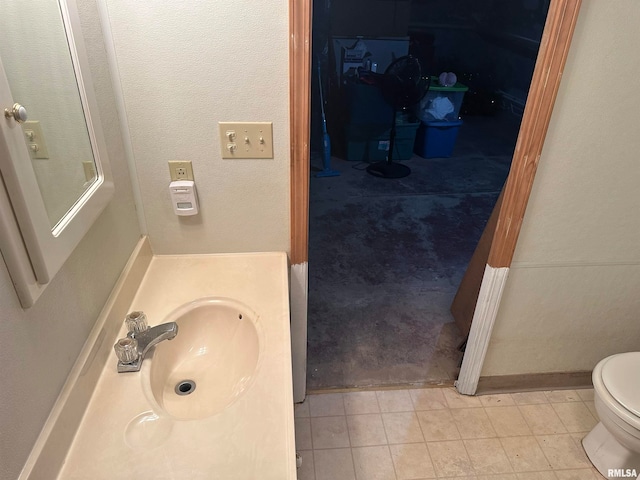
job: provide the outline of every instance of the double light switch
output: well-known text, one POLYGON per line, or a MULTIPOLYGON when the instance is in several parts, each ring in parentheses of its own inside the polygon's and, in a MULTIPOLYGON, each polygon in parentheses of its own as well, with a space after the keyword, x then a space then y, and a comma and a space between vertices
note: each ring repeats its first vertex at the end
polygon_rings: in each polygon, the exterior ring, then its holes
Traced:
POLYGON ((25 121, 22 125, 27 144, 31 157, 37 159, 48 159, 49 157, 48 150, 45 142, 40 123, 39 121, 25 121))

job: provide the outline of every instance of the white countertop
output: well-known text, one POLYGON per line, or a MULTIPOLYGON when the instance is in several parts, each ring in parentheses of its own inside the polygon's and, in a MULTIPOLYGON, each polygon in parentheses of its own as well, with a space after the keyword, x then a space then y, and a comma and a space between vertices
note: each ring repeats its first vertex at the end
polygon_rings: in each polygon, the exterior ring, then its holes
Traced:
MULTIPOLYGON (((98 480, 145 479, 296 480, 291 364, 287 258, 283 252, 251 254, 190 255, 186 256, 158 256, 153 258, 129 310, 143 310, 151 326, 163 323, 166 315, 181 305, 203 297, 228 297, 244 303, 258 314, 264 334, 259 372, 254 382, 238 400, 218 415, 199 420, 175 420, 165 416, 153 416, 152 406, 143 393, 142 372, 117 374, 115 354, 111 355, 104 369, 59 476, 59 480, 86 479, 98 480)), ((119 337, 125 336, 126 330, 123 325, 119 337)))

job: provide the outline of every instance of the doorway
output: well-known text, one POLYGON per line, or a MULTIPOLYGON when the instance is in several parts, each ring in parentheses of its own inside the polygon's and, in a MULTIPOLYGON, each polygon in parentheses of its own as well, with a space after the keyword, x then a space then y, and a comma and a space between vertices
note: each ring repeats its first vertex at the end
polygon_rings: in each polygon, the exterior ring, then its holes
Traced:
POLYGON ((459 331, 449 310, 458 286, 507 177, 547 11, 546 2, 504 2, 503 7, 475 2, 398 1, 379 6, 390 11, 352 18, 349 3, 314 2, 313 57, 326 73, 319 82, 319 69, 313 69, 316 96, 312 97, 311 167, 309 225, 308 389, 419 384, 451 384, 456 380, 466 333, 459 331), (455 72, 459 78, 454 91, 439 90, 436 79, 426 99, 457 102, 456 111, 447 114, 447 127, 417 126, 427 115, 428 102, 424 101, 402 113, 419 116, 398 127, 395 152, 413 172, 403 179, 383 179, 367 174, 364 168, 387 152, 376 150, 376 145, 387 145, 389 128, 384 96, 367 83, 361 66, 347 70, 345 58, 353 58, 355 49, 382 72, 390 62, 406 53, 418 58, 426 75, 435 77, 441 72, 455 72), (332 150, 332 168, 341 172, 340 176, 314 177, 313 172, 322 168, 319 87, 322 83, 332 150), (416 136, 429 136, 426 146, 413 148, 416 136))
MULTIPOLYGON (((542 42, 544 47, 540 50, 517 144, 513 159, 513 166, 504 189, 504 200, 497 216, 497 227, 490 237, 488 253, 480 263, 486 262, 488 268, 509 266, 515 247, 520 226, 546 132, 580 4, 579 0, 552 0, 542 42)), ((306 304, 306 298, 301 293, 306 278, 308 206, 309 152, 306 141, 308 133, 309 105, 304 99, 310 99, 309 78, 310 52, 307 44, 298 40, 310 37, 310 5, 306 2, 291 1, 292 42, 291 46, 292 84, 291 94, 292 148, 292 267, 293 284, 299 293, 292 296, 292 307, 296 313, 293 318, 292 327, 294 350, 294 382, 297 386, 297 399, 304 391, 304 376, 300 375, 302 362, 295 360, 296 352, 304 352, 306 316, 300 306, 306 304)), ((471 378, 465 381, 465 393, 474 393, 473 380, 477 381, 491 333, 492 318, 481 318, 480 333, 471 332, 473 343, 467 349, 462 371, 471 378), (473 361, 466 362, 470 356, 473 361)), ((490 311, 500 302, 498 295, 491 305, 484 305, 482 311, 490 311)), ((304 359, 304 353, 298 353, 298 360, 304 359)), ((479 322, 474 319, 474 327, 479 322)))

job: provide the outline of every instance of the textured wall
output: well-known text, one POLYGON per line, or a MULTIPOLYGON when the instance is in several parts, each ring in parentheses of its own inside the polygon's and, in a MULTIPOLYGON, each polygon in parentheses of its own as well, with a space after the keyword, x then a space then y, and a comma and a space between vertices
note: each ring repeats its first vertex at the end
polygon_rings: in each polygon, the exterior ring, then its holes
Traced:
POLYGON ((491 375, 589 370, 601 359, 614 353, 640 349, 640 190, 638 186, 640 174, 638 125, 640 121, 640 91, 636 86, 640 73, 637 46, 640 42, 640 5, 634 0, 618 0, 613 8, 605 2, 584 0, 528 207, 482 374, 491 375))
POLYGON ((17 477, 56 399, 63 384, 95 321, 140 235, 136 217, 129 177, 121 140, 118 120, 95 2, 81 2, 83 23, 103 126, 116 187, 114 199, 94 225, 33 307, 26 311, 22 310, 3 262, 0 264, 0 373, 0 480, 13 480, 17 477))
POLYGON ((223 2, 192 0, 182 2, 107 0, 138 177, 150 239, 156 254, 289 250, 289 215, 288 2, 284 0, 261 2, 246 0, 223 2), (275 159, 263 160, 221 160, 217 121, 273 121, 275 159), (201 210, 197 217, 180 218, 174 215, 168 191, 169 177, 167 164, 168 160, 192 160, 201 210))

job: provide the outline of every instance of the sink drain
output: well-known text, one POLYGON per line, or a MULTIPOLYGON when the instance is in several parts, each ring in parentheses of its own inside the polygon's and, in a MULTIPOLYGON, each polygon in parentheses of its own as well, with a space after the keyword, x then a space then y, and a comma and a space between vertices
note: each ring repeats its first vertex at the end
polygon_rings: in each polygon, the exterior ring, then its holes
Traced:
POLYGON ((174 391, 178 395, 182 396, 191 394, 196 388, 196 383, 192 380, 183 380, 176 384, 174 391))

